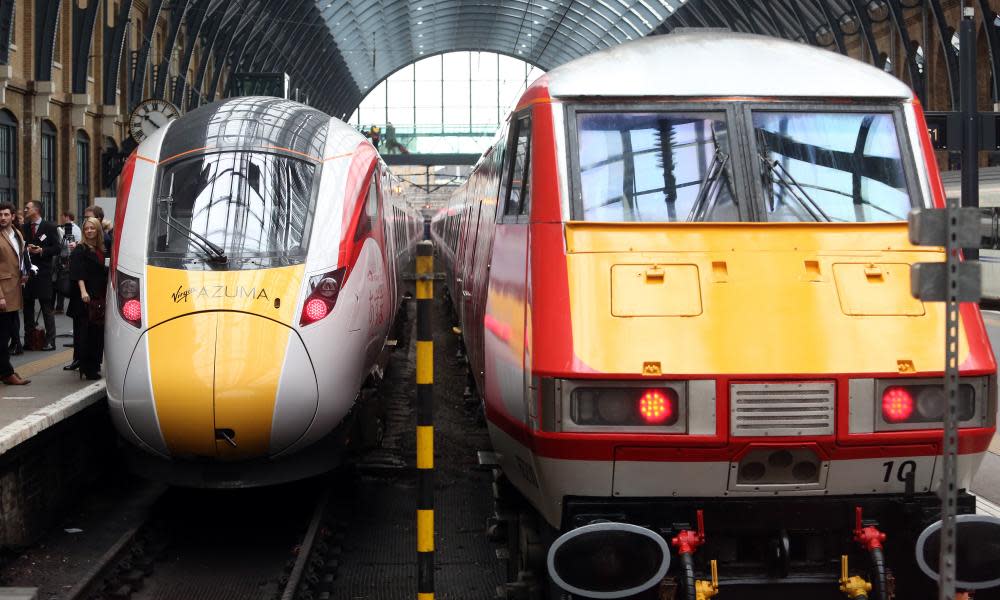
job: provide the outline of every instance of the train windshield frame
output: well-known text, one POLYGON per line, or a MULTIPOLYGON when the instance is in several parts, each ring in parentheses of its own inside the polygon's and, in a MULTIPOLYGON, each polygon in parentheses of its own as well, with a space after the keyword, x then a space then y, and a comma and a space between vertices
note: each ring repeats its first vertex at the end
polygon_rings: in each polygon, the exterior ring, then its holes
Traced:
POLYGON ((576 104, 566 107, 572 177, 574 218, 585 221, 629 222, 740 221, 750 218, 749 207, 739 201, 749 197, 742 165, 739 133, 735 126, 738 119, 735 105, 722 103, 686 104, 576 104), (669 172, 663 167, 667 162, 676 166, 669 172))
POLYGON ((924 205, 900 103, 747 102, 696 103, 577 103, 566 105, 566 117, 571 189, 571 219, 584 221, 672 223, 687 222, 905 222, 909 209, 924 205), (663 167, 673 163, 671 172, 663 167))
POLYGON ((148 261, 149 265, 196 270, 240 270, 287 266, 305 263, 318 195, 319 166, 310 161, 280 153, 264 152, 257 149, 231 149, 197 155, 170 162, 159 169, 151 213, 148 261))
POLYGON ((916 180, 910 141, 900 105, 810 104, 750 104, 745 107, 747 130, 750 134, 750 158, 757 176, 754 188, 761 219, 770 222, 828 222, 851 223, 906 221, 910 209, 923 206, 922 192, 916 180))

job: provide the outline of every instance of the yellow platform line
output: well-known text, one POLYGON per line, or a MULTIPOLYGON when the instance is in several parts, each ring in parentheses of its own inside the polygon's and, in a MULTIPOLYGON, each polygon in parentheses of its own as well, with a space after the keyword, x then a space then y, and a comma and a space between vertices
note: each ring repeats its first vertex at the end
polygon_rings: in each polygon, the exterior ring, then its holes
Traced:
POLYGON ((15 370, 21 377, 29 377, 52 368, 58 365, 72 360, 73 350, 66 350, 64 351, 55 353, 46 357, 23 364, 19 366, 15 366, 15 370))

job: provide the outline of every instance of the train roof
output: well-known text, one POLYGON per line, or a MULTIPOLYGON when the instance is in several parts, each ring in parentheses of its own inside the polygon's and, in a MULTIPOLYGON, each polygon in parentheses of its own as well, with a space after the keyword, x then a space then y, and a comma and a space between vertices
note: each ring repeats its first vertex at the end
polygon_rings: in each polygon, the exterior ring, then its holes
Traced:
POLYGON ((824 97, 851 97, 909 99, 913 92, 897 78, 879 69, 829 50, 767 36, 727 32, 703 32, 690 30, 666 35, 651 36, 612 47, 574 60, 550 71, 547 76, 548 90, 551 97, 700 96, 824 97))
POLYGON ((203 106, 186 114, 168 128, 161 147, 160 161, 198 150, 271 147, 309 156, 319 159, 323 157, 330 117, 324 113, 308 106, 281 98, 248 96, 227 99, 203 106))

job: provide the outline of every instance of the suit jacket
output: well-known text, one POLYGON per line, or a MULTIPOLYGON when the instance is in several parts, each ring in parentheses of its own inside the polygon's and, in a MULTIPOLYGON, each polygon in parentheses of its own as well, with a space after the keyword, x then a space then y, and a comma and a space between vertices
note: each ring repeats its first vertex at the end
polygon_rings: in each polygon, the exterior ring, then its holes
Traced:
POLYGON ((43 249, 40 254, 29 254, 32 264, 38 267, 37 279, 51 281, 51 276, 53 264, 53 259, 59 255, 61 250, 59 234, 54 224, 43 219, 38 225, 34 236, 31 235, 31 223, 24 223, 22 233, 27 243, 39 246, 43 249))
POLYGON ((12 312, 19 311, 22 306, 22 288, 20 280, 24 266, 25 244, 19 231, 14 227, 15 236, 17 241, 17 249, 13 246, 4 234, 0 231, 0 294, 6 301, 6 307, 5 312, 12 312))

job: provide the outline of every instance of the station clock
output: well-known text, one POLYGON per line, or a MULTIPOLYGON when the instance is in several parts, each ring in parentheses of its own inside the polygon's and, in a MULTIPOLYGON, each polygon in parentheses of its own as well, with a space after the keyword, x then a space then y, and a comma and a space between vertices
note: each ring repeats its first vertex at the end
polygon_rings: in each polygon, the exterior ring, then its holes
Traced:
POLYGON ((144 100, 138 104, 129 117, 129 131, 132 138, 138 143, 142 142, 171 120, 180 116, 179 110, 167 100, 151 98, 144 100))

